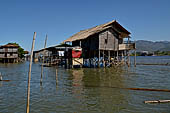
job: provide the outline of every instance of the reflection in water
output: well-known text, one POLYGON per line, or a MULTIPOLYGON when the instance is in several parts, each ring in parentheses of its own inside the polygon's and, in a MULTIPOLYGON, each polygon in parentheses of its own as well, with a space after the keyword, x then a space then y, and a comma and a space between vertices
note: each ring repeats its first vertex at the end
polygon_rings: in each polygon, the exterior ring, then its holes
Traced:
POLYGON ((80 104, 83 104, 89 109, 93 111, 100 112, 114 112, 112 111, 118 112, 119 110, 126 109, 128 102, 126 98, 128 97, 128 92, 117 88, 118 89, 113 89, 110 87, 124 87, 123 76, 120 76, 124 73, 123 72, 122 68, 111 68, 113 69, 105 68, 98 68, 96 69, 74 69, 70 71, 73 77, 73 87, 74 85, 73 91, 74 95, 78 95, 77 99, 78 97, 82 103, 80 104), (87 94, 83 96, 82 94, 87 94))
MULTIPOLYGON (((30 107, 30 113, 57 113, 55 112, 64 113, 71 113, 75 112, 82 113, 114 113, 112 112, 121 113, 141 113, 139 112, 149 113, 156 112, 169 113, 170 111, 169 107, 170 103, 162 104, 144 104, 143 101, 148 100, 162 100, 170 98, 169 93, 165 92, 153 92, 125 90, 124 89, 114 88, 112 87, 131 87, 161 89, 170 89, 170 66, 144 66, 140 65, 135 68, 133 67, 128 68, 124 67, 120 68, 96 68, 91 69, 87 68, 83 69, 72 69, 66 70, 62 68, 57 68, 57 77, 56 74, 56 67, 44 67, 43 81, 42 86, 40 86, 41 70, 41 66, 37 63, 33 63, 32 68, 31 84, 30 107), (58 81, 56 85, 56 77, 58 81)), ((0 64, 0 71, 3 75, 3 79, 8 80, 12 80, 9 82, 0 82, 0 113, 21 113, 25 112, 26 108, 26 97, 28 72, 29 62, 18 64, 0 64)), ((137 57, 137 61, 144 62, 155 62, 153 61, 159 62, 163 61, 164 62, 170 63, 170 57, 137 57)))

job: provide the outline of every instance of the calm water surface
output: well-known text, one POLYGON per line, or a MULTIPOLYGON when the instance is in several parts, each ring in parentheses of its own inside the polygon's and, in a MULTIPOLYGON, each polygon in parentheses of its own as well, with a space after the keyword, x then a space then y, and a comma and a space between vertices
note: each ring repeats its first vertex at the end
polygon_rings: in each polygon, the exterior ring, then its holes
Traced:
MULTIPOLYGON (((170 89, 170 66, 148 65, 150 66, 139 65, 135 68, 133 66, 129 68, 125 67, 113 68, 79 69, 70 69, 66 70, 62 68, 58 68, 57 73, 57 78, 58 80, 56 85, 56 67, 44 67, 43 83, 41 87, 40 82, 40 76, 41 68, 39 63, 33 63, 32 71, 31 84, 30 107, 30 112, 33 113, 99 113, 163 113, 170 113, 170 103, 158 104, 146 104, 142 103, 146 100, 170 99, 170 92, 156 92, 140 91, 136 91, 114 88, 112 87, 130 87, 149 88, 166 89, 170 89)), ((7 79, 12 80, 9 82, 0 82, 0 113, 24 113, 26 110, 26 105, 27 85, 29 62, 17 64, 0 64, 0 71, 3 75, 3 79, 7 79)), ((137 57, 137 63, 170 63, 170 57, 137 57)))

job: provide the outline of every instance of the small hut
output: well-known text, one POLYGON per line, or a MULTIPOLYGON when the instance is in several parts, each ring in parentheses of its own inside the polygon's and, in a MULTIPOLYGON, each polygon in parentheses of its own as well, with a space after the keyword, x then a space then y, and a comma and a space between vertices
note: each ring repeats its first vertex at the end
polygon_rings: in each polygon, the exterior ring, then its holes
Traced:
POLYGON ((135 49, 135 44, 130 42, 130 34, 132 34, 128 31, 115 20, 112 21, 89 29, 88 29, 80 31, 64 41, 64 43, 70 42, 72 43, 72 47, 77 47, 82 48, 82 53, 81 58, 83 59, 83 63, 84 67, 86 65, 89 67, 99 67, 103 66, 104 67, 106 66, 117 65, 123 62, 128 62, 126 63, 130 64, 130 60, 129 53, 130 50, 135 49), (126 42, 125 40, 126 38, 126 42))
POLYGON ((65 44, 62 44, 58 45, 49 47, 36 51, 33 52, 33 61, 35 62, 39 62, 37 61, 41 62, 43 61, 42 59, 44 58, 44 63, 46 63, 45 65, 51 66, 54 65, 63 65, 67 68, 70 68, 72 64, 71 60, 72 56, 71 58, 72 47, 69 45, 65 44))

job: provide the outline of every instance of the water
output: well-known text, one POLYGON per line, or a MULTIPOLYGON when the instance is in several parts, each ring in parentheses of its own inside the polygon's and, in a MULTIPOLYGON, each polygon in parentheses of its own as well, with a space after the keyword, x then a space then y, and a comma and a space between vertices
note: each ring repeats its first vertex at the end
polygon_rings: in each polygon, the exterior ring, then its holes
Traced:
MULTIPOLYGON (((144 104, 143 102, 146 100, 153 100, 170 99, 170 92, 161 92, 139 91, 121 89, 112 87, 131 87, 165 89, 170 89, 170 66, 152 65, 145 66, 143 65, 138 65, 136 68, 132 66, 131 68, 123 67, 116 68, 112 68, 80 69, 72 69, 66 70, 60 67, 57 72, 58 76, 58 83, 56 84, 56 67, 44 67, 43 83, 41 87, 40 82, 40 76, 41 68, 38 63, 33 63, 31 81, 30 109, 30 113, 88 113, 127 113, 151 113, 155 112, 160 113, 170 113, 170 103, 152 104, 144 104)), ((0 113, 22 113, 26 111, 26 105, 27 85, 29 62, 17 64, 0 64, 0 71, 3 75, 3 79, 7 79, 12 80, 9 82, 0 82, 0 113)), ((137 63, 170 63, 170 57, 137 57, 137 63)))

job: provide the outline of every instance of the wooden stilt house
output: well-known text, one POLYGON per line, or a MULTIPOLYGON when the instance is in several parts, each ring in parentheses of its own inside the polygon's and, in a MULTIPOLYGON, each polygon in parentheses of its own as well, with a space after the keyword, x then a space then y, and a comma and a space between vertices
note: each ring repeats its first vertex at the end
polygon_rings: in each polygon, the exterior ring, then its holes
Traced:
POLYGON ((97 67, 104 66, 102 67, 120 64, 123 61, 127 61, 128 64, 130 64, 129 50, 135 49, 135 44, 133 43, 129 40, 130 36, 130 32, 128 31, 116 21, 114 19, 113 21, 94 27, 89 29, 83 30, 77 33, 64 41, 64 43, 71 42, 73 47, 78 47, 82 48, 82 52, 83 64, 84 66, 88 61, 88 66, 92 67, 95 66, 93 67, 99 66, 97 67), (125 38, 127 38, 127 40, 125 43, 125 38))
POLYGON ((19 46, 15 44, 9 44, 11 43, 7 44, 2 46, 0 46, 0 62, 5 63, 17 63, 19 59, 18 52, 18 50, 19 46))

